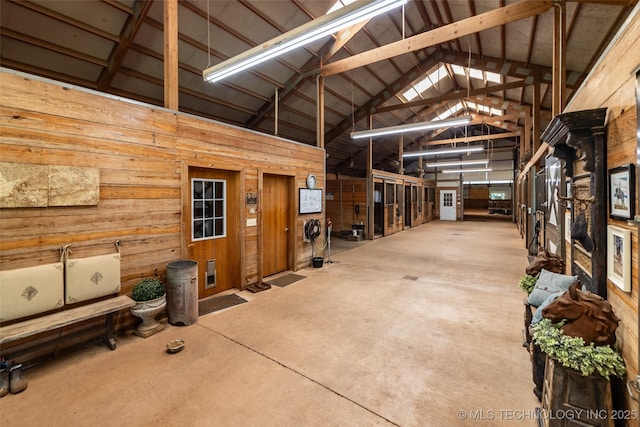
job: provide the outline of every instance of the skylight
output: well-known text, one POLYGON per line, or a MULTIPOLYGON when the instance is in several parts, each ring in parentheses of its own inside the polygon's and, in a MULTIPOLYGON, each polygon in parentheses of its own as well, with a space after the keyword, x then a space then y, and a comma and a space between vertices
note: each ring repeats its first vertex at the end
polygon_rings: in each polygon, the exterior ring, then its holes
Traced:
POLYGON ((483 80, 483 73, 481 70, 473 68, 469 68, 469 73, 471 78, 473 78, 483 80))
POLYGON ((492 107, 488 107, 484 105, 474 103, 469 101, 467 104, 470 109, 474 109, 480 112, 481 112, 494 116, 499 116, 503 115, 503 111, 492 107))
POLYGON ((347 5, 352 3, 357 0, 338 0, 329 10, 327 13, 328 14, 340 9, 347 5))
MULTIPOLYGON (((482 80, 486 77, 486 80, 498 84, 502 83, 502 76, 496 73, 485 71, 470 67, 469 72, 471 78, 482 80)), ((451 63, 451 67, 454 74, 465 77, 466 76, 465 67, 451 63)))
POLYGON ((433 119, 436 120, 443 120, 448 118, 464 108, 462 102, 459 102, 454 106, 446 109, 444 112, 440 113, 436 112, 438 119, 433 119))
POLYGON ((445 65, 441 65, 440 67, 415 84, 408 90, 401 95, 407 100, 405 101, 410 101, 417 97, 424 92, 435 85, 440 80, 448 75, 445 65))
POLYGON ((500 84, 502 82, 501 79, 501 75, 496 73, 490 72, 485 72, 487 80, 488 81, 489 81, 500 84))
POLYGON ((452 69, 455 75, 466 76, 466 74, 464 68, 464 67, 458 65, 452 64, 451 65, 452 69))

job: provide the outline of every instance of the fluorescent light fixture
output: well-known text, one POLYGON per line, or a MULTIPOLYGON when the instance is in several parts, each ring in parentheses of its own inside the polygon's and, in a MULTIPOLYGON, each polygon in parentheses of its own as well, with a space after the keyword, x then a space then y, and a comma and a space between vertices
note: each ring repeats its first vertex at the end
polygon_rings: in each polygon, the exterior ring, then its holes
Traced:
POLYGON ((426 150, 422 151, 412 152, 403 153, 403 157, 408 158, 408 157, 431 156, 450 154, 462 154, 472 152, 480 152, 484 150, 484 146, 475 146, 471 147, 464 147, 448 149, 436 150, 426 150))
POLYGON ((203 71, 203 80, 213 83, 290 51, 337 32, 342 29, 353 25, 361 21, 366 20, 405 4, 408 0, 360 0, 324 16, 320 17, 275 38, 252 48, 236 56, 226 60, 203 71))
POLYGON ((461 173, 482 172, 491 172, 493 168, 477 168, 475 169, 459 169, 443 170, 440 172, 445 173, 461 173))
POLYGON ((444 127, 465 125, 471 123, 471 118, 467 116, 463 117, 439 121, 431 121, 407 124, 389 127, 367 130, 363 131, 351 132, 351 139, 367 138, 388 135, 433 129, 436 129, 444 127))
POLYGON ((426 167, 445 167, 456 166, 471 165, 484 164, 486 165, 489 161, 487 158, 482 160, 472 160, 460 161, 444 162, 426 163, 426 167))
POLYGON ((463 184, 512 184, 514 180, 476 180, 474 181, 463 181, 463 184))

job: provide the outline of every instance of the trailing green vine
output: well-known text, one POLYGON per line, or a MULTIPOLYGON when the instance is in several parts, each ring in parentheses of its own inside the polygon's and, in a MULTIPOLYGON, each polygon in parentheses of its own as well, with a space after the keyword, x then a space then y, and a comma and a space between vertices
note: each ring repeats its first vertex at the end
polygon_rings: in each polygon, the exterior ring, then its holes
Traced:
POLYGON ((529 294, 532 292, 537 281, 537 276, 525 275, 519 278, 519 287, 523 290, 529 294))
POLYGON ((531 326, 534 341, 544 353, 553 358, 565 367, 573 369, 586 376, 596 373, 607 379, 612 375, 619 377, 623 377, 626 371, 625 365, 620 353, 609 345, 596 346, 592 343, 586 345, 581 337, 572 337, 564 335, 561 328, 565 322, 553 323, 548 319, 544 319, 540 322, 531 326))

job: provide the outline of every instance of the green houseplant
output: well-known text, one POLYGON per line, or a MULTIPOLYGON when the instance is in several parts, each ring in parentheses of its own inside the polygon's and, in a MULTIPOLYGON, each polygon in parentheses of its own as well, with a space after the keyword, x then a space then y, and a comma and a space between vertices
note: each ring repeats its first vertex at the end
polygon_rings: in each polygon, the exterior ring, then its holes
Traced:
POLYGON ((563 366, 579 372, 584 376, 597 374, 608 380, 610 376, 623 377, 626 371, 623 359, 618 351, 610 345, 596 346, 592 343, 587 346, 582 338, 563 335, 562 328, 565 322, 553 323, 548 319, 544 319, 538 323, 531 326, 534 341, 545 354, 556 360, 563 366))
POLYGON ((519 287, 528 294, 530 294, 534 288, 537 281, 537 277, 526 274, 526 275, 520 277, 519 280, 519 287))
POLYGON ((136 301, 136 305, 130 309, 133 315, 142 319, 142 323, 135 329, 134 334, 145 338, 154 334, 164 329, 164 325, 156 320, 156 316, 163 311, 166 306, 166 291, 163 283, 157 279, 153 278, 144 278, 135 285, 132 291, 132 299, 136 301))
POLYGON ((157 279, 153 278, 144 278, 135 285, 132 292, 132 299, 138 302, 151 300, 159 298, 165 295, 165 288, 163 283, 157 279))

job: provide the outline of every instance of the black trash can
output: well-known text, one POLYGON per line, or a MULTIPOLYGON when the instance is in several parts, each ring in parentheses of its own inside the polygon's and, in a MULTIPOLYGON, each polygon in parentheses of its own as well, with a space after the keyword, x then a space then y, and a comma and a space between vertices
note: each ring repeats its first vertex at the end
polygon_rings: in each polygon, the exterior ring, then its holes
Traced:
POLYGON ((198 314, 198 262, 191 260, 180 260, 172 262, 167 265, 167 304, 168 320, 171 325, 190 325, 197 322, 198 314))

